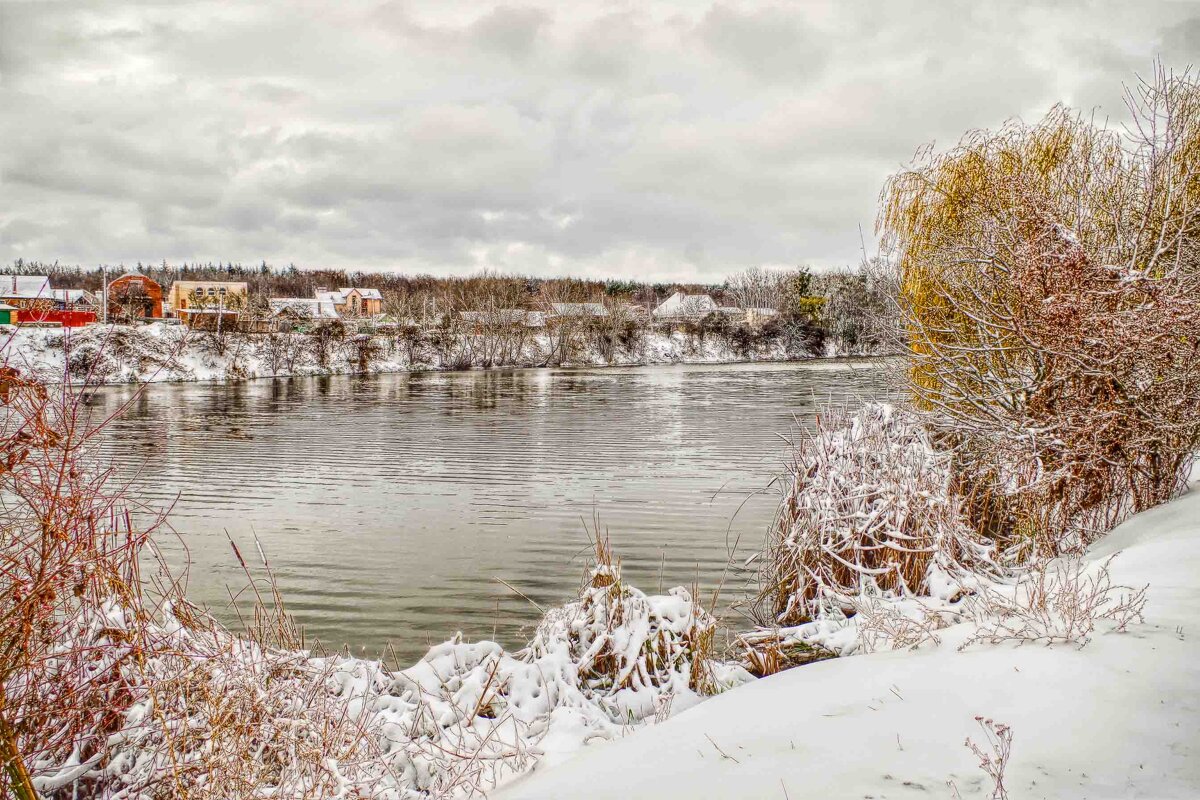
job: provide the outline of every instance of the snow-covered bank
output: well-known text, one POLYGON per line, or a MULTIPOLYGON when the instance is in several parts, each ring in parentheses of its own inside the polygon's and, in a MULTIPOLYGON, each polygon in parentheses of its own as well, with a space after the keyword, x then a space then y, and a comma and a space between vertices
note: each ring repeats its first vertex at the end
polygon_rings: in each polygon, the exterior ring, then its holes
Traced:
POLYGON ((969 737, 989 753, 977 716, 1011 726, 1012 746, 1004 783, 1011 798, 1200 797, 1200 644, 1196 623, 1200 612, 1200 491, 1132 518, 1101 540, 1088 554, 1093 569, 1117 552, 1109 567, 1114 583, 1149 587, 1144 623, 1119 633, 1102 620, 1088 645, 978 645, 957 649, 976 629, 969 623, 939 631, 940 644, 915 651, 891 651, 827 661, 781 673, 720 695, 663 723, 642 729, 619 741, 589 747, 564 764, 524 776, 494 796, 510 800, 542 798, 817 798, 992 797, 993 785, 963 741, 969 737))
MULTIPOLYGON (((700 338, 682 333, 649 332, 628 349, 616 348, 606 356, 592 348, 580 349, 569 362, 560 364, 552 355, 556 348, 545 334, 531 335, 515 357, 495 363, 483 363, 471 354, 486 348, 474 347, 465 335, 450 348, 439 352, 427 347, 418 352, 395 336, 352 337, 320 342, 306 334, 245 335, 217 340, 210 334, 192 333, 180 326, 159 323, 142 326, 94 326, 71 330, 9 327, 0 337, 0 349, 9 364, 31 372, 48 381, 58 381, 68 366, 73 380, 112 384, 172 381, 221 381, 271 377, 441 370, 492 367, 584 366, 623 366, 680 363, 721 363, 793 360, 796 356, 777 343, 746 353, 736 351, 727 341, 715 336, 700 338)), ((849 355, 830 351, 825 356, 849 355)))

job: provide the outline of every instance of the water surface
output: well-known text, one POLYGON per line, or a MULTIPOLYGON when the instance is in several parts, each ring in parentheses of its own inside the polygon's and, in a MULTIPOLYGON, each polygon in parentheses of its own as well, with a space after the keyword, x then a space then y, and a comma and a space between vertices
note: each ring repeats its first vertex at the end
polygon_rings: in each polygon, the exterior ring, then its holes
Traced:
MULTIPOLYGON (((881 383, 878 369, 867 362, 810 362, 802 364, 683 365, 620 369, 554 369, 278 379, 227 384, 165 384, 148 387, 108 432, 103 450, 157 504, 174 504, 170 521, 190 553, 190 594, 227 621, 232 618, 226 587, 245 584, 225 532, 253 554, 252 535, 261 541, 289 606, 312 638, 376 655, 388 641, 406 662, 460 629, 469 638, 493 637, 510 646, 520 644, 542 607, 564 601, 579 587, 593 519, 609 532, 628 579, 647 591, 696 583, 708 592, 761 542, 779 497, 768 488, 787 460, 787 443, 823 401, 875 396, 881 383)), ((132 398, 133 388, 103 389, 92 402, 100 412, 132 398)), ((741 576, 726 578, 725 599, 742 591, 741 576)), ((182 561, 181 548, 170 547, 172 559, 182 561)))

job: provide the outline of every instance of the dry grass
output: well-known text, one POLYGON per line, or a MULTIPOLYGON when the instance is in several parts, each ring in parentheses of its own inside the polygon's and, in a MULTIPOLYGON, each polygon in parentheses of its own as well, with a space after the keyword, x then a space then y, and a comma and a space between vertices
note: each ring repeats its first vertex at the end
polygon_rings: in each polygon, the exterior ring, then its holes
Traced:
POLYGON ((1082 647, 1088 643, 1099 622, 1108 621, 1114 631, 1123 632, 1129 625, 1142 621, 1149 586, 1135 587, 1113 584, 1109 569, 1114 557, 1090 568, 1080 557, 1066 557, 1038 563, 1032 567, 1017 586, 1003 591, 994 587, 984 587, 966 602, 965 609, 977 626, 977 632, 963 644, 964 648, 976 643, 1071 643, 1082 647))

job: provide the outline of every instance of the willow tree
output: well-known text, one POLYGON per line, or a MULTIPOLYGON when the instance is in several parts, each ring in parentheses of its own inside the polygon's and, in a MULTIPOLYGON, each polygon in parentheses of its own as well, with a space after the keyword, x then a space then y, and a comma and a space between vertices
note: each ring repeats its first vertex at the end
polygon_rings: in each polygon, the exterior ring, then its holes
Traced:
POLYGON ((878 229, 897 259, 906 340, 910 356, 909 383, 917 405, 934 413, 961 446, 961 478, 978 526, 1022 544, 1035 543, 1052 552, 1081 545, 1128 513, 1165 500, 1180 486, 1200 437, 1200 88, 1190 75, 1175 76, 1161 69, 1127 93, 1131 121, 1117 130, 1059 106, 1036 124, 1013 122, 996 131, 973 131, 948 153, 922 152, 912 167, 892 177, 884 187, 878 229))

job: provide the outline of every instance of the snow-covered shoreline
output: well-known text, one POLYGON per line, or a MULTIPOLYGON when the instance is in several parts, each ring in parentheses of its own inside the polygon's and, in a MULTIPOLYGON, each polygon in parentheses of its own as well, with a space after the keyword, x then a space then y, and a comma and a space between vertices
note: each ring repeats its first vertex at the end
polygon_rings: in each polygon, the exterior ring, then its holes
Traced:
POLYGON ((276 335, 273 343, 265 336, 250 336, 228 341, 218 350, 209 336, 188 333, 185 328, 158 323, 139 327, 97 326, 81 329, 9 328, 0 346, 7 363, 50 382, 59 382, 69 366, 72 381, 111 385, 164 382, 224 382, 265 378, 492 369, 536 368, 551 365, 571 368, 628 367, 674 364, 725 364, 790 362, 871 355, 839 352, 832 347, 820 356, 798 358, 780 346, 767 347, 750 354, 740 354, 714 336, 699 341, 684 334, 648 333, 634 352, 616 351, 607 358, 594 351, 583 351, 579 357, 563 363, 548 363, 547 353, 552 350, 544 335, 532 336, 517 358, 491 364, 444 360, 433 354, 413 361, 396 340, 380 336, 372 338, 373 352, 364 371, 351 342, 331 348, 323 366, 308 346, 312 338, 305 334, 276 335))
POLYGON ((511 800, 551 798, 698 798, 992 797, 992 785, 964 740, 985 745, 978 716, 1011 726, 1014 738, 1004 783, 1013 798, 1119 797, 1192 798, 1200 791, 1200 712, 1193 693, 1200 680, 1200 640, 1191 629, 1200 612, 1200 490, 1132 518, 1093 545, 1085 560, 1093 571, 1116 553, 1109 566, 1113 582, 1137 588, 1149 584, 1145 621, 1121 633, 1100 624, 1088 644, 963 645, 975 630, 970 622, 939 631, 940 644, 830 660, 786 671, 719 695, 660 724, 645 727, 620 740, 587 747, 563 764, 521 776, 495 796, 511 800))

